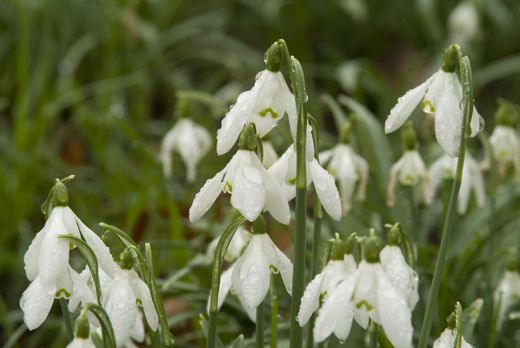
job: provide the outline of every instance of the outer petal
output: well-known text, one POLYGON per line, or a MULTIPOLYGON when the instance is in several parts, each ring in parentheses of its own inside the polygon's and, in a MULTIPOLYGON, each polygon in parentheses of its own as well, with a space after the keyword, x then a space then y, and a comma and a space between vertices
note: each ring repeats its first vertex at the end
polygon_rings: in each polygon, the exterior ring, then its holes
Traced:
POLYGON ((47 232, 46 230, 47 226, 47 222, 44 227, 36 234, 24 256, 24 260, 26 275, 29 281, 34 280, 38 274, 38 269, 40 249, 42 241, 47 232))
POLYGON ((237 102, 231 108, 222 121, 221 127, 217 132, 217 154, 222 155, 229 151, 236 141, 250 114, 252 105, 251 102, 255 95, 255 91, 254 90, 244 92, 238 96, 237 102))
MULTIPOLYGON (((224 302, 226 297, 228 295, 232 285, 232 276, 235 265, 236 264, 232 264, 230 267, 223 272, 220 279, 220 283, 218 296, 218 300, 217 309, 220 309, 224 302)), ((209 307, 210 305, 211 293, 208 299, 207 310, 209 314, 209 307)))
POLYGON ((22 295, 20 302, 20 306, 24 314, 24 321, 29 330, 33 330, 39 327, 46 319, 54 301, 54 296, 48 294, 41 284, 39 277, 36 277, 22 295))
POLYGON ((390 133, 396 130, 404 124, 414 109, 419 103, 424 96, 428 88, 432 82, 433 76, 426 81, 420 85, 406 92, 403 96, 399 98, 397 104, 391 109, 390 113, 385 122, 385 133, 390 133))
POLYGON ((236 261, 232 276, 232 285, 233 289, 241 301, 248 310, 255 310, 258 305, 263 301, 268 291, 270 280, 270 273, 268 260, 264 253, 260 236, 254 235, 251 240, 244 254, 236 261))
POLYGON ((264 207, 266 198, 266 194, 261 174, 257 168, 247 164, 244 164, 238 168, 236 173, 233 174, 233 178, 231 183, 233 188, 231 199, 232 206, 239 210, 244 217, 250 221, 254 221, 262 211, 264 207))
POLYGON ((294 160, 295 154, 293 145, 291 145, 273 165, 268 169, 268 173, 281 187, 286 196, 286 200, 289 201, 295 197, 294 174, 290 169, 294 166, 294 160))
POLYGON ((131 335, 131 338, 136 341, 141 343, 144 341, 145 335, 145 330, 142 315, 139 311, 136 317, 136 321, 134 325, 134 328, 131 335))
MULTIPOLYGON (((66 273, 68 273, 69 251, 69 246, 68 242, 58 237, 61 234, 65 234, 63 230, 52 230, 43 239, 41 245, 41 250, 39 260, 39 275, 42 286, 44 287, 48 294, 53 296, 60 289, 58 283, 62 283, 61 278, 66 273)), ((70 293, 72 289, 65 289, 70 293)))
POLYGON ((451 77, 453 78, 446 79, 446 81, 443 93, 439 99, 435 115, 435 131, 437 140, 446 153, 453 157, 457 157, 460 141, 462 117, 462 112, 459 94, 460 84, 456 76, 451 77))
POLYGON ((263 234, 258 238, 261 238, 264 253, 268 260, 271 271, 278 271, 280 274, 285 287, 288 293, 291 294, 292 292, 292 280, 293 266, 291 262, 287 256, 281 251, 276 246, 271 239, 268 234, 263 234), (275 270, 272 270, 274 266, 275 270))
POLYGON ((69 270, 73 286, 73 295, 69 303, 69 309, 72 313, 77 307, 77 305, 80 302, 84 304, 89 303, 96 303, 96 296, 92 289, 88 286, 85 280, 73 269, 69 265, 69 270), (78 299, 74 301, 73 299, 78 299))
POLYGON ((477 135, 483 128, 485 123, 483 118, 474 106, 473 108, 472 118, 471 121, 470 125, 471 131, 471 135, 469 136, 473 137, 477 135))
POLYGON ((222 182, 224 178, 226 172, 226 168, 216 174, 213 178, 207 180, 195 197, 189 211, 189 216, 190 222, 198 221, 209 209, 215 201, 222 191, 224 183, 222 182))
POLYGON ((408 348, 412 347, 412 342, 413 328, 411 322, 411 313, 406 302, 392 285, 382 270, 378 274, 377 301, 377 310, 379 319, 386 335, 395 348, 408 348))
POLYGON ((262 176, 262 179, 264 184, 266 195, 265 207, 268 212, 279 222, 286 225, 289 224, 291 215, 289 205, 285 195, 280 185, 269 174, 262 166, 258 158, 254 158, 253 165, 255 165, 262 176))
POLYGON ((119 346, 125 344, 131 335, 135 324, 136 318, 138 312, 134 292, 127 280, 118 279, 112 283, 103 301, 103 306, 107 313, 112 324, 117 345, 119 346))
POLYGON ((354 305, 356 306, 355 315, 354 314, 356 320, 360 326, 367 329, 369 316, 379 323, 375 309, 376 305, 377 297, 375 290, 377 286, 377 279, 378 277, 376 273, 378 267, 382 267, 378 264, 372 264, 362 260, 359 265, 354 295, 354 305))
POLYGON ((301 303, 297 317, 298 324, 302 327, 306 325, 312 314, 319 308, 320 300, 321 284, 324 276, 323 272, 316 275, 312 281, 308 284, 301 299, 301 303))
POLYGON ((68 348, 96 348, 95 344, 93 342, 90 338, 84 339, 79 338, 75 338, 65 347, 68 348))
POLYGON ((445 72, 441 69, 435 73, 432 77, 432 81, 424 98, 421 104, 421 107, 424 112, 430 114, 435 114, 437 104, 440 97, 442 93, 444 86, 445 79, 448 73, 445 72))
POLYGON ((314 336, 317 342, 322 342, 333 332, 341 341, 347 338, 351 328, 354 311, 354 305, 351 300, 355 285, 356 276, 354 275, 341 283, 338 287, 329 294, 318 313, 314 328, 314 336))
POLYGON ((341 203, 338 191, 335 185, 335 181, 333 176, 329 174, 326 170, 322 168, 316 160, 313 160, 310 164, 310 174, 320 201, 327 213, 334 219, 339 221, 341 217, 341 203))
POLYGON ((156 331, 158 326, 158 316, 148 287, 135 273, 134 288, 136 298, 140 300, 146 319, 152 331, 156 331))

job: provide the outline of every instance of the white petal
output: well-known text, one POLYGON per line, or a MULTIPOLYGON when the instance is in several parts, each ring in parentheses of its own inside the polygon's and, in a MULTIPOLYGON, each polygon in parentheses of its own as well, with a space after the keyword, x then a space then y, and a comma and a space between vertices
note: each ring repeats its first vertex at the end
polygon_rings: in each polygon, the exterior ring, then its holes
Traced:
POLYGON ((279 158, 277 153, 270 141, 262 141, 263 155, 262 161, 262 165, 266 168, 268 168, 272 166, 278 159, 279 158))
POLYGON ((145 330, 142 316, 140 312, 138 312, 132 333, 131 334, 131 338, 136 341, 141 343, 144 341, 145 335, 145 330))
POLYGON ((84 339, 75 337, 66 347, 67 348, 96 348, 95 344, 93 342, 90 338, 84 339))
POLYGON ((426 81, 420 85, 406 92, 403 96, 399 98, 397 103, 391 110, 385 122, 385 133, 390 133, 396 130, 404 124, 412 112, 419 103, 424 96, 426 92, 432 81, 433 76, 426 81))
POLYGON ((298 324, 302 327, 306 325, 312 314, 319 308, 320 300, 320 295, 321 283, 325 274, 319 272, 314 278, 306 287, 302 297, 300 306, 297 318, 298 324))
POLYGON ((386 335, 395 348, 408 348, 412 347, 413 328, 411 322, 411 313, 406 302, 392 285, 382 270, 378 274, 377 301, 377 310, 380 323, 383 328, 386 335))
MULTIPOLYGON (((235 265, 236 264, 232 264, 229 268, 224 271, 221 276, 218 296, 218 300, 217 309, 220 309, 224 302, 231 288, 232 284, 232 276, 235 265)), ((209 299, 208 301, 208 313, 209 311, 209 299)))
POLYGON ((124 344, 129 338, 133 330, 138 312, 134 292, 128 281, 119 279, 113 282, 105 295, 103 303, 103 307, 107 313, 112 324, 117 345, 119 346, 124 344))
POLYGON ((265 206, 266 210, 279 222, 286 225, 289 224, 290 220, 291 214, 288 202, 284 193, 280 185, 270 175, 263 167, 257 167, 261 165, 258 159, 256 165, 258 170, 261 174, 265 188, 266 197, 265 206))
POLYGON ((473 108, 472 118, 471 121, 470 126, 471 132, 470 136, 473 137, 475 136, 483 129, 484 125, 484 120, 482 116, 480 114, 474 106, 473 108))
POLYGON ((43 239, 47 232, 46 230, 48 219, 47 222, 43 228, 36 234, 24 256, 24 261, 26 274, 27 278, 31 281, 38 275, 39 263, 39 258, 41 243, 43 239))
POLYGON ((151 295, 150 291, 147 285, 140 279, 135 275, 134 285, 135 284, 134 290, 137 288, 138 292, 136 292, 136 297, 140 300, 146 320, 152 331, 156 331, 158 326, 158 317, 151 295))
POLYGON ((268 260, 264 253, 262 245, 262 240, 258 235, 254 235, 251 239, 250 243, 246 249, 245 253, 239 258, 235 264, 235 268, 232 274, 232 288, 246 308, 250 310, 255 310, 258 305, 263 301, 268 292, 270 281, 270 273, 268 260))
POLYGON ((341 217, 342 210, 341 209, 341 203, 338 191, 336 187, 334 177, 321 167, 317 161, 313 160, 310 164, 310 174, 319 199, 325 210, 332 218, 338 221, 341 217))
POLYGON ((268 173, 281 187, 286 196, 286 200, 289 201, 295 197, 296 190, 295 189, 295 157, 294 148, 292 144, 273 165, 268 169, 268 173))
POLYGON ((354 312, 354 305, 351 300, 355 285, 355 280, 356 276, 353 276, 344 281, 334 290, 327 296, 323 305, 320 309, 317 316, 314 328, 314 337, 317 342, 323 342, 333 331, 340 340, 346 339, 350 331, 354 312))
MULTIPOLYGON (((446 328, 441 334, 439 338, 436 339, 433 345, 433 348, 451 348, 455 346, 456 334, 453 330, 446 328)), ((463 337, 462 336, 462 341, 461 348, 473 348, 473 346, 467 343, 463 337)))
POLYGON ((435 114, 436 108, 439 98, 441 95, 443 90, 446 77, 449 74, 441 70, 432 75, 432 80, 431 84, 428 89, 421 104, 421 107, 424 112, 430 114, 435 114))
MULTIPOLYGON (((69 245, 68 241, 62 239, 57 236, 67 233, 62 229, 55 229, 49 231, 43 239, 41 245, 41 249, 39 257, 39 275, 42 286, 44 287, 49 295, 53 295, 60 290, 57 283, 61 283, 61 277, 68 271, 69 253, 69 245)), ((64 289, 70 293, 72 289, 64 289)))
POLYGON ((239 137, 241 131, 250 115, 250 111, 252 106, 251 101, 255 94, 254 91, 247 91, 240 94, 235 105, 233 105, 222 121, 221 127, 217 132, 217 154, 222 155, 229 151, 239 137))
MULTIPOLYGON (((97 304, 95 292, 89 287, 84 279, 73 269, 69 265, 69 270, 73 286, 73 297, 79 299, 81 303, 85 304, 90 303, 97 304)), ((71 312, 75 310, 72 305, 72 301, 69 301, 69 309, 71 312)))
POLYGON ((226 167, 223 170, 219 172, 212 178, 207 180, 206 182, 196 195, 190 208, 189 213, 189 218, 190 222, 194 222, 200 219, 209 209, 211 207, 222 191, 224 183, 221 181, 224 179, 224 175, 226 171, 226 167))
POLYGON ((233 207, 240 211, 243 216, 250 221, 254 221, 262 211, 264 207, 266 196, 264 185, 261 174, 257 168, 247 164, 242 164, 233 175, 231 180, 232 188, 231 203, 233 207))
POLYGON ((263 234, 259 236, 263 246, 263 251, 267 258, 271 269, 273 272, 273 267, 281 274, 282 280, 287 291, 290 295, 292 292, 292 282, 293 266, 289 258, 275 245, 271 239, 268 234, 263 234))
POLYGON ((462 114, 460 94, 460 84, 457 77, 455 75, 446 79, 445 86, 442 94, 439 99, 435 114, 435 131, 437 140, 446 153, 453 157, 457 157, 460 140, 462 120, 462 114))
POLYGON ((41 284, 39 277, 36 277, 22 295, 20 302, 20 306, 24 314, 24 321, 29 330, 33 330, 39 327, 46 319, 54 301, 54 296, 48 294, 41 284))
POLYGON ((374 321, 379 322, 375 310, 377 303, 376 289, 377 287, 377 270, 382 265, 369 263, 365 261, 361 261, 357 272, 358 276, 356 281, 356 285, 354 293, 354 303, 356 307, 355 314, 355 318, 360 326, 366 329, 368 325, 369 315, 374 321))

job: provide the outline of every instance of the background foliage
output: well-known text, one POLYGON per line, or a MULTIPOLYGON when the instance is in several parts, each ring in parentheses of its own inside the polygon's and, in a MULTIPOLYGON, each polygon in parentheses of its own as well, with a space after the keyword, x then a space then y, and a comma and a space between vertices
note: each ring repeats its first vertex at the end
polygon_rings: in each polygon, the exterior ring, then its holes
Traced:
MULTIPOLYGON (((251 86, 256 73, 263 68, 263 51, 276 39, 284 37, 291 51, 303 64, 307 79, 310 111, 321 122, 321 145, 325 150, 337 142, 334 118, 319 96, 345 94, 366 106, 366 110, 353 103, 344 112, 355 111, 356 150, 369 160, 371 175, 367 202, 355 204, 353 211, 337 224, 327 220, 323 240, 336 231, 346 235, 354 231, 364 233, 372 226, 382 233, 384 223, 400 221, 419 246, 417 270, 420 274, 422 299, 431 275, 442 214, 442 198, 430 208, 417 206, 408 191, 399 192, 396 208, 390 209, 384 205, 388 168, 402 153, 399 135, 383 136, 382 123, 398 97, 438 68, 441 52, 452 40, 446 22, 457 1, 409 0, 404 1, 350 0, 311 1, 245 0, 207 1, 153 0, 106 1, 98 0, 4 0, 0 2, 0 162, 0 341, 24 347, 64 345, 65 336, 57 309, 41 329, 26 333, 17 301, 28 284, 23 268, 23 255, 35 233, 45 224, 40 209, 54 178, 76 173, 76 179, 69 184, 72 209, 90 226, 101 232, 96 223, 103 221, 122 227, 137 241, 151 241, 172 329, 179 346, 199 346, 202 341, 198 320, 205 307, 209 285, 209 266, 196 265, 195 255, 205 251, 208 240, 219 234, 226 222, 227 198, 222 198, 200 223, 189 225, 186 214, 193 197, 204 181, 225 164, 228 157, 219 158, 212 150, 200 166, 197 182, 186 184, 184 166, 176 154, 172 179, 164 179, 158 157, 159 141, 180 115, 190 116, 214 134, 235 94, 251 86)), ((520 188, 517 182, 498 178, 495 212, 487 205, 459 217, 449 252, 448 271, 442 284, 438 317, 434 322, 434 335, 440 332, 457 299, 466 307, 479 296, 485 300, 481 317, 471 341, 483 347, 489 331, 491 293, 502 271, 506 247, 520 244, 520 188)), ((485 119, 488 134, 494 127, 493 115, 498 97, 520 102, 520 2, 512 0, 476 0, 480 15, 480 36, 462 48, 471 59, 474 71, 477 107, 485 119)), ((254 328, 232 298, 224 308, 220 333, 227 342, 241 332, 249 336, 254 328)), ((431 125, 421 116, 415 118, 424 156, 429 164, 442 152, 434 145, 431 125)), ((518 320, 503 327, 496 345, 513 348, 520 341, 518 320)), ((270 223, 278 244, 287 250, 290 246, 289 229, 270 223)), ((279 153, 287 146, 290 136, 280 131, 272 136, 279 153)), ((482 142, 472 139, 469 152, 482 159, 482 142)), ((422 301, 413 313, 417 332, 424 309, 422 301)), ((282 298, 281 315, 287 315, 289 298, 282 298)))

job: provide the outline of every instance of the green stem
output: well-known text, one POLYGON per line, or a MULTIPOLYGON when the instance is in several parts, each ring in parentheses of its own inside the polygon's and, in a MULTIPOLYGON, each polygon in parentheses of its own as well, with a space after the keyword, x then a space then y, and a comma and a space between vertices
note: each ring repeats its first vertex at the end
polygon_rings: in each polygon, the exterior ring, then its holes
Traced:
POLYGON ((438 257, 436 261, 432 285, 429 295, 420 333, 418 348, 426 348, 429 339, 432 323, 434 310, 439 292, 441 278, 443 273, 446 256, 447 247, 452 233, 457 200, 461 184, 466 145, 466 133, 471 119, 473 108, 473 91, 471 70, 471 66, 468 58, 459 55, 459 66, 460 76, 463 92, 463 117, 461 131, 461 138, 459 148, 459 156, 457 162, 455 177, 453 182, 449 201, 448 205, 446 218, 443 229, 438 257))
POLYGON ((271 323, 270 344, 270 348, 277 348, 278 332, 278 307, 279 301, 277 296, 275 293, 273 285, 273 281, 271 281, 271 323))
POLYGON ((264 346, 264 302, 262 301, 259 305, 256 310, 256 332, 255 347, 258 348, 263 348, 264 346))
POLYGON ((59 301, 61 310, 64 318, 67 335, 68 340, 69 342, 73 340, 74 338, 74 334, 72 320, 69 313, 66 300, 64 298, 60 298, 59 301))

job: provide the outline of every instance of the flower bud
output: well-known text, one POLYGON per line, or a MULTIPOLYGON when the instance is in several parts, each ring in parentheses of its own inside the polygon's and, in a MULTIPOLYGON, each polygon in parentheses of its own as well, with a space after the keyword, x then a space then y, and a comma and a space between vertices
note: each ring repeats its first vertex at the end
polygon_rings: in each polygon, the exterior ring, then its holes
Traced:
POLYGON ((85 315, 81 315, 76 319, 75 326, 75 334, 76 338, 87 339, 89 338, 90 332, 89 322, 87 316, 85 315))
POLYGON ((337 233, 336 233, 334 238, 329 239, 330 247, 330 260, 343 260, 344 256, 346 253, 346 246, 344 242, 339 238, 339 234, 337 233))
POLYGON ((268 70, 272 72, 276 72, 280 71, 283 60, 283 55, 284 53, 280 44, 276 40, 269 48, 265 53, 264 57, 264 61, 268 70))
POLYGON ((459 58, 461 55, 461 50, 459 46, 455 44, 453 44, 444 50, 444 52, 442 60, 442 70, 446 72, 452 73, 455 72, 458 66, 459 62, 459 58))
POLYGON ((375 235, 375 231, 371 228, 370 235, 365 241, 364 255, 364 259, 369 263, 375 263, 379 262, 379 255, 382 248, 382 242, 380 238, 375 235))
POLYGON ((388 239, 387 244, 389 245, 396 246, 400 246, 402 238, 401 233, 401 227, 399 223, 397 223, 392 226, 391 227, 388 233, 388 239))
POLYGON ((54 206, 67 206, 69 197, 68 191, 66 187, 61 181, 57 181, 53 188, 53 200, 54 206))
POLYGON ((340 131, 340 142, 344 144, 349 144, 350 142, 350 136, 351 134, 352 126, 351 122, 347 121, 343 123, 343 124, 340 131))
POLYGON ((248 123, 243 129, 240 135, 238 143, 238 146, 240 150, 254 151, 256 148, 258 144, 258 138, 256 132, 256 128, 254 124, 255 123, 248 123))

